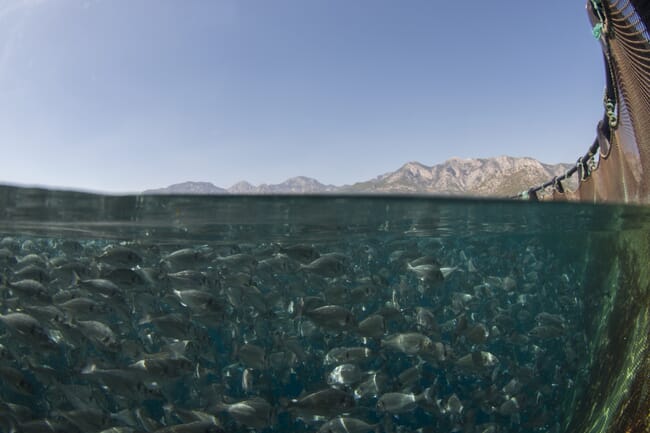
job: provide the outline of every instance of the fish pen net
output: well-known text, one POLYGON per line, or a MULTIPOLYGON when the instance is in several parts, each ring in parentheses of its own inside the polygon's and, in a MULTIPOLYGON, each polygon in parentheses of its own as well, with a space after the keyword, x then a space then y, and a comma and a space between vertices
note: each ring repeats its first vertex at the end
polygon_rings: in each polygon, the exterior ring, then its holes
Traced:
POLYGON ((596 202, 609 201, 644 203, 650 200, 650 178, 646 173, 650 171, 650 37, 646 24, 650 14, 650 1, 617 0, 591 4, 590 15, 596 32, 600 31, 610 90, 605 94, 605 105, 607 124, 598 134, 599 154, 598 165, 591 175, 583 181, 575 194, 575 198, 596 202))
POLYGON ((600 41, 604 56, 606 84, 603 100, 604 112, 602 120, 598 123, 595 140, 585 155, 579 158, 573 168, 563 175, 550 180, 542 185, 533 187, 516 197, 525 199, 585 201, 589 202, 650 203, 650 34, 647 27, 650 17, 650 0, 588 0, 587 5, 589 18, 593 26, 593 34, 600 41), (578 188, 572 191, 561 183, 573 175, 578 176, 578 188))
MULTIPOLYGON (((600 41, 604 56, 606 83, 603 101, 604 115, 597 127, 596 138, 589 150, 566 175, 522 193, 522 198, 558 201, 568 200, 596 203, 650 204, 650 33, 647 26, 650 21, 650 0, 588 0, 587 7, 595 37, 600 41), (578 175, 578 187, 573 192, 563 187, 561 181, 574 174, 578 175)), ((608 314, 594 310, 592 321, 593 336, 604 342, 594 349, 589 380, 592 390, 575 405, 567 431, 612 432, 650 432, 650 352, 648 319, 650 308, 650 278, 647 267, 650 250, 650 238, 647 225, 643 225, 634 236, 621 236, 611 253, 618 264, 604 274, 619 295, 610 305, 611 309, 608 314), (624 318, 637 318, 633 323, 624 318)), ((594 265, 587 265, 587 275, 594 274, 594 265)), ((592 287, 604 285, 603 281, 593 281, 592 287)))

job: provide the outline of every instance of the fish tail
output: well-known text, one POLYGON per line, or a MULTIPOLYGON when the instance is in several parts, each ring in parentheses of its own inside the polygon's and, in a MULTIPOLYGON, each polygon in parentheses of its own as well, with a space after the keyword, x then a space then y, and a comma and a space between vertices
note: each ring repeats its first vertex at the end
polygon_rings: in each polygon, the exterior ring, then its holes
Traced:
POLYGON ((79 276, 75 270, 72 271, 73 276, 71 284, 71 287, 75 287, 79 285, 79 283, 81 280, 79 276))
POLYGON ((93 363, 92 363, 88 365, 81 370, 81 374, 90 374, 94 373, 97 369, 96 365, 93 363))
POLYGON ((421 395, 422 399, 428 403, 435 402, 435 390, 431 387, 427 387, 422 393, 421 395))
POLYGON ((145 317, 138 322, 138 325, 143 325, 151 323, 152 318, 150 314, 146 314, 145 317))
POLYGON ((441 272, 444 279, 445 279, 454 272, 458 270, 459 269, 458 266, 453 266, 455 267, 440 268, 440 272, 441 272))

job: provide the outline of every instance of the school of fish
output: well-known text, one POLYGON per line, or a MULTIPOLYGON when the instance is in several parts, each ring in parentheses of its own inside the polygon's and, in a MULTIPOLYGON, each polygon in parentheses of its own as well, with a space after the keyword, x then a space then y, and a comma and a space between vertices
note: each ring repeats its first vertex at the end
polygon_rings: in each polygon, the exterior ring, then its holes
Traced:
POLYGON ((6 237, 0 239, 0 432, 129 433, 133 432, 182 433, 271 431, 336 433, 395 432, 561 432, 563 409, 583 378, 587 344, 582 325, 582 305, 576 295, 575 271, 534 239, 500 245, 484 241, 469 244, 450 238, 392 236, 352 237, 312 243, 300 241, 189 245, 139 240, 120 241, 6 237))

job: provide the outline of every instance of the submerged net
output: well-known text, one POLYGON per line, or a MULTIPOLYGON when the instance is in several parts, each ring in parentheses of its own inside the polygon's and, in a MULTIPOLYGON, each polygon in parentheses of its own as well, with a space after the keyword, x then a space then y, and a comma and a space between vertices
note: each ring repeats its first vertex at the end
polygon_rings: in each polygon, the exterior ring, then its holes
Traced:
MULTIPOLYGON (((520 194, 520 198, 532 200, 567 200, 597 203, 612 202, 650 205, 650 31, 650 0, 587 0, 587 6, 595 37, 600 41, 604 55, 606 83, 603 119, 598 123, 596 138, 586 154, 565 174, 520 194), (579 180, 578 186, 573 192, 562 186, 562 181, 575 174, 579 180)), ((621 236, 610 251, 617 264, 607 271, 613 276, 611 286, 629 294, 612 299, 611 313, 596 316, 591 328, 602 331, 594 352, 594 361, 589 376, 590 390, 572 410, 573 417, 565 430, 595 433, 630 432, 650 432, 650 347, 648 343, 650 307, 650 230, 645 222, 633 236, 621 236)), ((586 252, 587 275, 596 274, 600 271, 586 252)), ((590 285, 595 287, 604 282, 599 280, 590 285)))

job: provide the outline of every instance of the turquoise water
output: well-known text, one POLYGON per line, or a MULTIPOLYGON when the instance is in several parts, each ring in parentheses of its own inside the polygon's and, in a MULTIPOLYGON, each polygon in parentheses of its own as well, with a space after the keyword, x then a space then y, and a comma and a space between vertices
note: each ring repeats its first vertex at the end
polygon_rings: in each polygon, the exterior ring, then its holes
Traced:
MULTIPOLYGON (((618 296, 614 247, 622 234, 643 231, 648 208, 406 197, 270 196, 111 196, 4 187, 0 189, 0 383, 0 431, 128 431, 437 432, 560 432, 587 423, 587 405, 598 406, 599 400, 592 375, 607 338, 603 326, 618 296)), ((617 377, 626 364, 622 361, 602 371, 617 377)))

